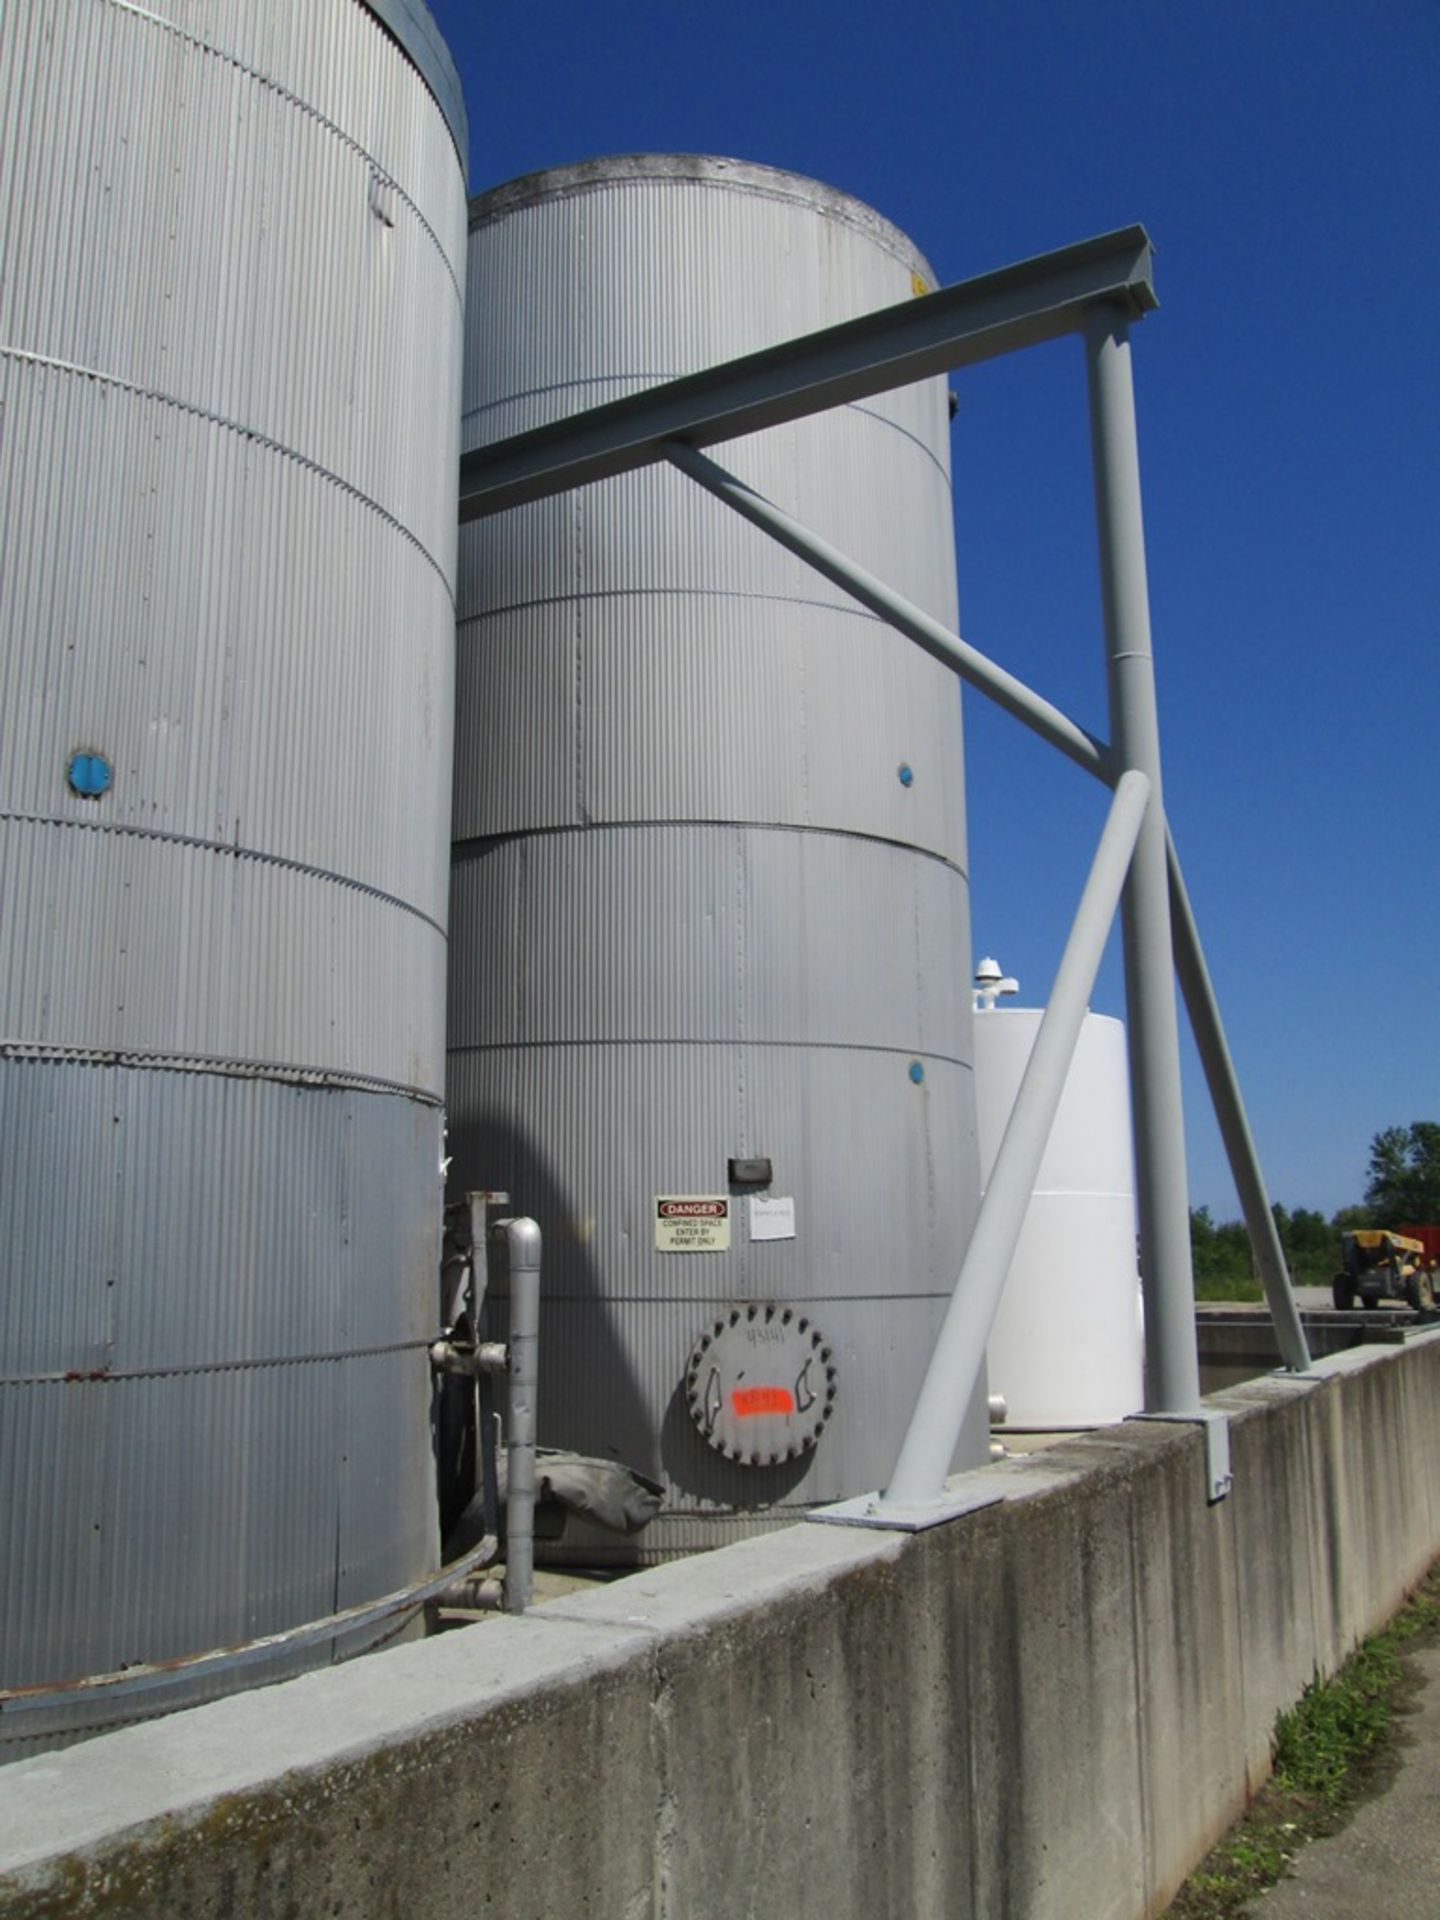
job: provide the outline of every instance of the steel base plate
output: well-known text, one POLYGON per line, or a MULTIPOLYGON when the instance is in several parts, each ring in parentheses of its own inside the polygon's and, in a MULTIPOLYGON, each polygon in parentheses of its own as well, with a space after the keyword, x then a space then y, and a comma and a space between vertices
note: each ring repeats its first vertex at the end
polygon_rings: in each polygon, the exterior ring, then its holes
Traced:
POLYGON ((935 1503, 885 1505, 879 1492, 862 1495, 827 1507, 814 1509, 805 1516, 809 1522, 907 1532, 924 1531, 1003 1501, 1004 1493, 989 1480, 982 1481, 979 1476, 957 1475, 947 1483, 943 1493, 935 1503))

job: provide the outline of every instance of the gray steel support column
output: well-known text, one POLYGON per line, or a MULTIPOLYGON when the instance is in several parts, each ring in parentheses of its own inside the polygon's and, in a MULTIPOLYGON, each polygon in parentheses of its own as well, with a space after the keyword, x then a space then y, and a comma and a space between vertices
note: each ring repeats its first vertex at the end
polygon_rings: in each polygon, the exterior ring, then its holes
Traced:
POLYGON ((1111 749, 1116 766, 1141 770, 1151 782, 1152 804, 1142 827, 1122 904, 1131 1090, 1134 1114, 1141 1265, 1146 1308, 1147 1406, 1153 1411, 1190 1414, 1200 1407, 1179 1055, 1158 725, 1150 630, 1135 411, 1126 313, 1105 302, 1090 309, 1085 327, 1092 447, 1109 690, 1111 749))
POLYGON ((879 1501, 879 1511, 938 1503, 984 1359, 986 1347, 1088 1007, 1089 999, 1138 837, 1151 813, 1146 776, 1131 770, 1119 782, 1051 992, 989 1180, 971 1238, 891 1479, 879 1501))
POLYGON ((1311 1357, 1289 1278, 1288 1270, 1224 1028, 1174 844, 1167 831, 1167 856, 1176 968, 1202 1065, 1285 1366, 1294 1372, 1308 1371, 1311 1357))
POLYGON ((715 462, 684 442, 668 441, 661 450, 670 463, 858 601, 1091 774, 1108 782, 1111 770, 1108 749, 1041 696, 810 530, 715 462))

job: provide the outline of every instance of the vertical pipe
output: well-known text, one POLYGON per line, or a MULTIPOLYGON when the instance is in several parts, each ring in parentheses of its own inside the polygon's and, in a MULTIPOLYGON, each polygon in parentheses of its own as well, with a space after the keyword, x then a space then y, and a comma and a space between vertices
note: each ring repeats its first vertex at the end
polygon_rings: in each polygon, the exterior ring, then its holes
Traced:
POLYGON ((993 1322, 1025 1218, 1134 848, 1147 816, 1148 780, 1132 770, 1121 776, 1024 1075, 994 1164, 967 1251, 881 1508, 937 1503, 980 1372, 993 1322))
POLYGON ((1117 767, 1144 771, 1151 784, 1151 804, 1139 838, 1122 905, 1131 1087, 1135 1121, 1137 1195, 1146 1314, 1147 1406, 1153 1411, 1189 1414, 1200 1407, 1179 1058, 1158 725, 1150 630, 1136 426, 1127 318, 1119 307, 1102 302, 1088 312, 1085 329, 1094 478, 1107 661, 1112 753, 1117 767))
POLYGON ((1173 843, 1167 833, 1167 854, 1176 968, 1198 1050, 1285 1366, 1294 1371, 1308 1371, 1312 1359, 1293 1293, 1273 1213, 1193 913, 1173 843))
MULTIPOLYGON (((484 1530, 487 1534, 499 1535, 499 1504, 496 1426, 494 1416, 494 1387, 490 1373, 480 1370, 475 1382, 476 1448, 484 1530)), ((477 1342, 486 1338, 485 1308, 488 1285, 488 1208, 495 1195, 482 1189, 468 1194, 472 1251, 472 1324, 477 1342)))
POLYGON ((487 1231, 489 1194, 484 1191, 472 1191, 466 1194, 471 1244, 470 1278, 471 1282, 470 1312, 472 1325, 477 1339, 481 1337, 481 1325, 488 1280, 488 1248, 487 1231))
POLYGON ((531 1602, 533 1589, 533 1520, 535 1489, 536 1410, 541 1251, 541 1232, 535 1221, 521 1217, 498 1223, 508 1245, 510 1308, 508 1339, 508 1390, 505 1611, 521 1614, 531 1602))

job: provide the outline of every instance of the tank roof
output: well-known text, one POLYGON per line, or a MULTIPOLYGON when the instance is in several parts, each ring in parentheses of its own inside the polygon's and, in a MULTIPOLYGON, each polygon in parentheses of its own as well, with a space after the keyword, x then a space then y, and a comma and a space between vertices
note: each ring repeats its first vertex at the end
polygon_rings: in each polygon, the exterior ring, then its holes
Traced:
POLYGON ((476 195, 470 202, 469 223, 471 231, 525 207, 632 181, 662 181, 705 185, 803 204, 860 232, 934 283, 936 278, 926 258, 904 232, 862 200, 813 178, 780 168, 727 156, 691 154, 636 153, 600 157, 526 174, 476 195))
POLYGON ((461 82, 448 47, 424 0, 361 0, 394 39, 427 86, 445 118, 457 150, 463 175, 468 179, 468 119, 461 82))

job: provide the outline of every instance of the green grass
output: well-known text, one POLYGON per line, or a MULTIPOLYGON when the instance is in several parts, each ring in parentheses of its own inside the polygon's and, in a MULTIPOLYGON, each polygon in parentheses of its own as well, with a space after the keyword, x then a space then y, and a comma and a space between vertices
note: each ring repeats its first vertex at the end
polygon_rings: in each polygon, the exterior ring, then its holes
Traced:
POLYGON ((1264 1297, 1263 1288, 1259 1280, 1248 1275, 1224 1273, 1208 1275, 1196 1274, 1195 1279, 1195 1295, 1198 1300, 1215 1301, 1261 1301, 1264 1297))
POLYGON ((1250 1901, 1280 1880, 1295 1852, 1308 1841, 1340 1826, 1357 1797, 1376 1781, 1394 1719, 1412 1683, 1404 1654, 1408 1646, 1440 1639, 1440 1563, 1436 1564, 1408 1603, 1383 1631, 1365 1642, 1333 1679, 1312 1681, 1294 1708, 1278 1717, 1272 1741, 1273 1775, 1243 1818, 1199 1866, 1168 1911, 1165 1920, 1242 1920, 1250 1901))

